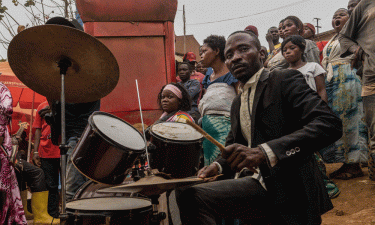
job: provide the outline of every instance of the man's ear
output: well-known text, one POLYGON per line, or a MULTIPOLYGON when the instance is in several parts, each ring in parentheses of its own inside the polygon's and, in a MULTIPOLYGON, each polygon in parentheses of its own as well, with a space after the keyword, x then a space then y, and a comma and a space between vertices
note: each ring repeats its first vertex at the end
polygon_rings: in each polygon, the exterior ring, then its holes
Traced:
POLYGON ((216 56, 218 56, 220 52, 220 49, 218 48, 212 50, 214 51, 216 56))
POLYGON ((266 58, 267 52, 263 49, 261 48, 259 51, 259 57, 260 59, 265 58, 266 58))

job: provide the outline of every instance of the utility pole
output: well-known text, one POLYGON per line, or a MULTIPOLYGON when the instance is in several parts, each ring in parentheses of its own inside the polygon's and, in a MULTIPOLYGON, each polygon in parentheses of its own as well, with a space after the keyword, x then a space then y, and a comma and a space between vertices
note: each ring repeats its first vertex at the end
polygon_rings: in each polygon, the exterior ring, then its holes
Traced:
POLYGON ((184 46, 183 50, 184 50, 183 54, 187 53, 186 52, 186 24, 185 9, 185 5, 183 5, 183 19, 184 27, 183 25, 184 29, 183 27, 184 31, 184 46))
POLYGON ((319 18, 314 18, 316 21, 317 25, 315 26, 317 29, 317 34, 319 34, 319 28, 321 28, 321 26, 319 26, 319 20, 322 20, 319 18))

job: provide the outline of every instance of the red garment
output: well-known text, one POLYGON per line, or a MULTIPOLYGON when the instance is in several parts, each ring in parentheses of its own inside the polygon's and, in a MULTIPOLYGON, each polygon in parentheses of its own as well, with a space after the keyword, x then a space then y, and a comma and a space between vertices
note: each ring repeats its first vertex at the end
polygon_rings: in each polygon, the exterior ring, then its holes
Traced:
POLYGON ((323 56, 323 50, 325 46, 328 42, 329 41, 318 41, 320 42, 316 42, 316 44, 320 51, 320 63, 322 62, 323 56))
POLYGON ((60 158, 60 150, 58 146, 52 144, 51 137, 51 132, 50 127, 43 118, 39 115, 39 111, 45 107, 49 105, 47 101, 45 101, 38 106, 36 115, 35 120, 33 124, 33 128, 37 128, 41 129, 41 134, 39 146, 38 150, 40 158, 60 158))

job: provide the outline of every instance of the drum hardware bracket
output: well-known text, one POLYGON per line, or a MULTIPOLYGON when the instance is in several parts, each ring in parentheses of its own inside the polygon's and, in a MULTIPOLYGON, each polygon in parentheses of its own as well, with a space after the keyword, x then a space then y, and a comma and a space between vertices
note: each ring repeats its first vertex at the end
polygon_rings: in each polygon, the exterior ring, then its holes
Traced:
POLYGON ((160 196, 161 195, 154 195, 150 196, 150 197, 152 205, 152 210, 153 210, 150 222, 150 225, 159 225, 161 221, 165 219, 166 217, 166 213, 164 212, 158 212, 158 206, 159 202, 158 200, 160 196))
POLYGON ((60 152, 61 150, 65 156, 66 155, 68 150, 69 150, 70 146, 68 145, 61 145, 63 144, 59 145, 60 152))
POLYGON ((98 134, 98 130, 94 128, 93 127, 92 132, 89 136, 91 138, 93 138, 94 137, 97 132, 98 134))

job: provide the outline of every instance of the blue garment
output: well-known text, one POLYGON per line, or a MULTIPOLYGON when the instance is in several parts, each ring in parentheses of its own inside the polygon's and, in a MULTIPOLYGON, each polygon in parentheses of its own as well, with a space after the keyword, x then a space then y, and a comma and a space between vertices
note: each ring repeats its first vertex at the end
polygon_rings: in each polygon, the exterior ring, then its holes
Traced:
MULTIPOLYGON (((356 69, 352 70, 350 63, 343 63, 339 64, 333 65, 333 78, 330 80, 326 80, 326 88, 328 99, 328 104, 336 115, 339 116, 343 124, 343 136, 333 144, 319 151, 326 163, 345 163, 349 164, 356 163, 366 163, 368 160, 368 146, 367 148, 368 138, 367 129, 363 120, 364 116, 363 103, 361 95, 361 82, 359 78, 356 74, 356 69)), ((332 47, 331 45, 327 47, 327 55, 331 54, 332 47)))
POLYGON ((200 84, 198 80, 192 79, 194 80, 189 80, 184 83, 182 81, 178 83, 184 86, 188 92, 191 98, 192 102, 192 108, 197 108, 198 104, 197 104, 200 92, 201 92, 200 84))
POLYGON ((76 19, 83 28, 83 24, 84 25, 79 13, 77 12, 79 11, 75 11, 76 19))
POLYGON ((78 138, 76 137, 72 137, 68 140, 67 144, 69 147, 69 149, 67 153, 67 157, 66 178, 66 199, 68 200, 72 200, 74 196, 77 191, 88 179, 83 174, 79 172, 72 162, 71 156, 78 142, 78 138))
MULTIPOLYGON (((202 121, 202 129, 220 143, 224 145, 229 132, 230 132, 231 125, 230 118, 225 116, 209 115, 204 115, 202 121)), ((215 145, 206 139, 203 140, 204 161, 204 165, 207 166, 211 164, 211 163, 215 161, 220 152, 220 149, 215 145)))
MULTIPOLYGON (((223 76, 220 77, 211 82, 210 79, 211 74, 205 76, 205 77, 202 82, 203 87, 206 89, 208 88, 208 86, 214 83, 227 83, 229 85, 233 85, 231 84, 235 83, 239 81, 229 72, 223 76)), ((206 75, 207 73, 208 73, 207 71, 206 75)))
POLYGON ((213 68, 212 67, 208 67, 205 75, 208 76, 206 75, 211 75, 213 72, 213 68))

